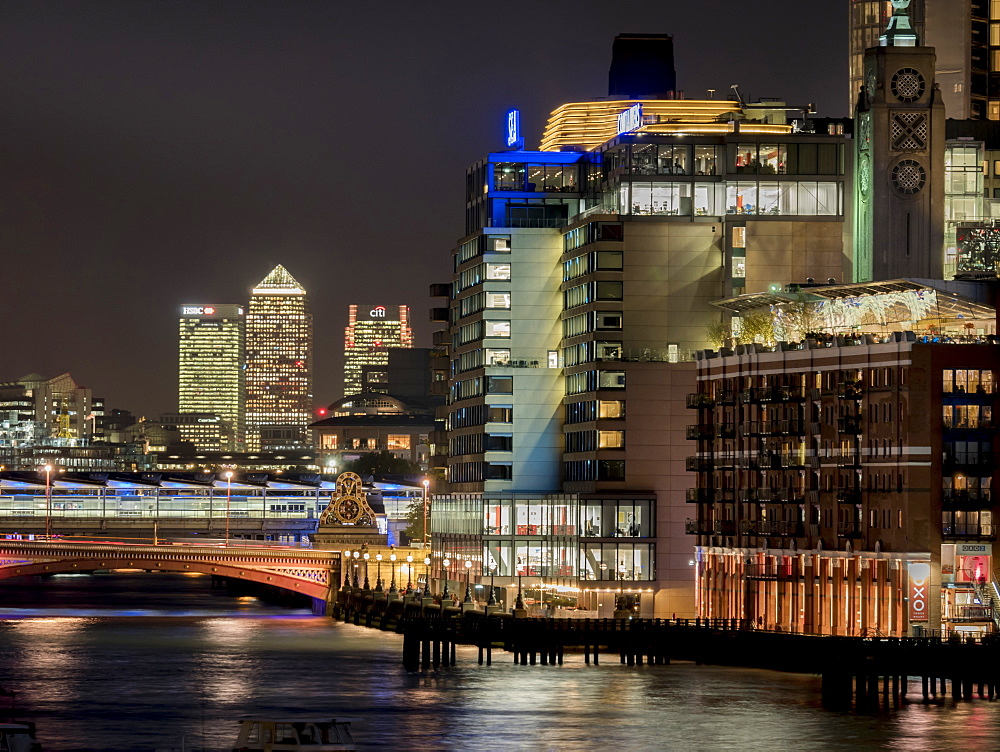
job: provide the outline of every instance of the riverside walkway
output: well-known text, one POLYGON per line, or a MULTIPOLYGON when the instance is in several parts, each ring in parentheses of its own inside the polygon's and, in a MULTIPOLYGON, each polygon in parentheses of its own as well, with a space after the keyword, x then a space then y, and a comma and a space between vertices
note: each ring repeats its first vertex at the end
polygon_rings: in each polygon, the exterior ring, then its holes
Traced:
POLYGON ((705 664, 766 669, 822 675, 822 699, 827 706, 864 709, 896 706, 908 702, 942 702, 949 697, 954 700, 995 699, 1000 695, 1000 637, 961 640, 936 637, 905 638, 820 636, 756 630, 740 620, 518 618, 497 610, 441 606, 432 599, 344 587, 338 593, 333 616, 359 625, 395 631, 403 635, 403 666, 413 672, 455 665, 457 644, 478 647, 478 663, 491 665, 495 649, 511 654, 517 665, 560 666, 567 653, 582 654, 586 664, 597 665, 612 659, 628 666, 661 666, 676 660, 705 664))

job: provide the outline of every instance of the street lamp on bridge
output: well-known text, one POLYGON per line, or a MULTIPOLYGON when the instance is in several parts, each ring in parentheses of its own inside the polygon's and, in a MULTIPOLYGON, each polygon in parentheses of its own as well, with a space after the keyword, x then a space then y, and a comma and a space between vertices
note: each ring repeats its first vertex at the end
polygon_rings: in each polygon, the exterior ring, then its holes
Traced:
POLYGON ((383 591, 381 576, 381 563, 383 559, 383 556, 381 552, 378 552, 375 557, 377 564, 377 574, 375 592, 380 593, 383 591))
POLYGON ((423 539, 424 549, 427 550, 429 546, 427 523, 428 507, 428 499, 429 479, 425 478, 422 482, 423 488, 423 539))
POLYGON ((442 562, 444 570, 444 586, 442 594, 444 599, 448 598, 450 594, 448 580, 448 573, 451 562, 449 558, 445 557, 442 562))
POLYGON ((473 601, 472 597, 470 584, 471 570, 473 563, 471 559, 466 559, 464 565, 466 569, 466 589, 463 602, 471 605, 473 601))
POLYGON ((225 546, 228 547, 230 539, 230 516, 231 494, 231 481, 233 474, 231 470, 224 473, 227 483, 226 510, 225 533, 225 546))
POLYGON ((364 563, 364 585, 363 589, 367 591, 371 589, 369 579, 367 565, 370 558, 370 555, 366 549, 362 556, 364 563))
POLYGON ((51 532, 51 474, 53 469, 51 465, 48 464, 43 467, 46 477, 46 512, 45 533, 46 539, 49 539, 51 532))
POLYGON ((396 568, 397 554, 393 551, 389 557, 391 564, 392 573, 391 577, 390 590, 389 589, 390 594, 394 594, 398 592, 396 582, 396 568))
POLYGON ((354 560, 353 569, 354 567, 353 580, 353 589, 359 589, 358 559, 360 558, 360 551, 355 550, 352 555, 354 560))
POLYGON ((423 597, 428 597, 430 592, 429 581, 429 567, 431 560, 429 556, 425 556, 423 560, 425 567, 425 579, 423 597))
POLYGON ((407 555, 406 559, 407 565, 407 578, 406 593, 407 595, 412 594, 413 589, 412 582, 412 573, 413 569, 412 567, 413 559, 413 555, 407 555))

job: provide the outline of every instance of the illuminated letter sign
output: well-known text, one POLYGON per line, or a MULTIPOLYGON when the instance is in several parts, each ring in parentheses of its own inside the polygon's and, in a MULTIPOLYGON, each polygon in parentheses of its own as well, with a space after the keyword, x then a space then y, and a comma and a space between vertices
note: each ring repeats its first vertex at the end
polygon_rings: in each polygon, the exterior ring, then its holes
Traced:
POLYGON ((182 315, 202 315, 205 311, 204 307, 198 306, 186 306, 182 308, 182 315))
POLYGON ((618 115, 617 124, 617 133, 620 134, 634 131, 641 127, 642 123, 642 103, 637 103, 618 115))
POLYGON ((926 562, 908 562, 909 590, 909 618, 910 622, 919 621, 927 621, 928 617, 930 564, 926 562))
POLYGON ((506 142, 508 147, 518 147, 522 144, 519 132, 519 110, 513 109, 507 112, 507 131, 506 142))
POLYGON ((369 312, 370 316, 374 318, 386 318, 386 306, 377 306, 369 312))

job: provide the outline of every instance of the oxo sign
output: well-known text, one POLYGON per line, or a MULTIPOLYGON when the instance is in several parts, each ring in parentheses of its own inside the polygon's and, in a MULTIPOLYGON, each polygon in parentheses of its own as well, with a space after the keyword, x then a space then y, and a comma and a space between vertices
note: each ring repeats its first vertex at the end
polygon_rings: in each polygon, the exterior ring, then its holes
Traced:
POLYGON ((926 562, 908 562, 907 566, 909 581, 909 619, 911 621, 928 621, 929 593, 930 564, 926 562))

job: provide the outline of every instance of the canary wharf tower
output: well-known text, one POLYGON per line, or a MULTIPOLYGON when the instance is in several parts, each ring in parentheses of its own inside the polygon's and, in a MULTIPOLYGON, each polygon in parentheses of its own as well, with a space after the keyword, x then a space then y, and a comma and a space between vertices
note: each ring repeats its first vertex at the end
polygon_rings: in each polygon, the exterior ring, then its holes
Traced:
POLYGON ((246 315, 246 440, 248 450, 260 450, 262 446, 261 436, 276 428, 287 437, 290 429, 298 438, 292 438, 292 442, 305 442, 305 428, 312 420, 312 321, 306 291, 283 266, 278 265, 253 289, 246 315))

